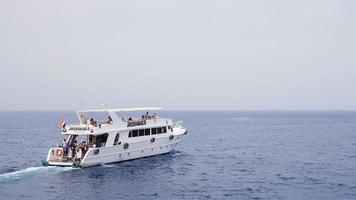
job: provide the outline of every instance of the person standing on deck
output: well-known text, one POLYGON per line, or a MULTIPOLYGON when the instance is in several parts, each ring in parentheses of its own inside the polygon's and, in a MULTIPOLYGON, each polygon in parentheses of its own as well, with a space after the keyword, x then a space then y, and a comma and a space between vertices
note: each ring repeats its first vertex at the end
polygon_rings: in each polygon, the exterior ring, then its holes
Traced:
POLYGON ((76 150, 77 142, 75 139, 72 143, 70 149, 71 147, 72 159, 74 161, 76 154, 76 150))
POLYGON ((62 144, 64 154, 67 154, 67 144, 66 139, 63 139, 62 144))

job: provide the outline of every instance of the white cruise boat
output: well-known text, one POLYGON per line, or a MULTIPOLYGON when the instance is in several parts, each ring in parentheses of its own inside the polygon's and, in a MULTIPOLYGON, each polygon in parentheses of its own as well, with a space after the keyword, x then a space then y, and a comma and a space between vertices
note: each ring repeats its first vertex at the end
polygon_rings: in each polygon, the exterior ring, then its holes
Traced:
POLYGON ((148 112, 160 110, 162 108, 154 108, 150 107, 148 108, 98 109, 77 111, 77 115, 79 119, 80 123, 66 125, 64 121, 61 121, 62 133, 66 138, 61 145, 58 145, 49 149, 48 155, 46 160, 41 162, 45 166, 61 166, 84 167, 123 161, 150 156, 167 153, 173 150, 187 132, 183 126, 183 121, 174 122, 170 119, 160 118, 155 114, 150 116, 148 112), (145 114, 137 118, 129 117, 123 117, 128 112, 141 112, 145 114), (90 114, 98 114, 105 117, 102 122, 97 119, 89 118, 90 114))

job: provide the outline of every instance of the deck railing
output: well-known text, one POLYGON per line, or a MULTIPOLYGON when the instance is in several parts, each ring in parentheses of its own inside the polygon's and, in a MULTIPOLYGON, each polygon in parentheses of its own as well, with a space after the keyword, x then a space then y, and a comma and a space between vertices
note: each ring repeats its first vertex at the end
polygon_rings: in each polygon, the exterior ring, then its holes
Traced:
POLYGON ((182 127, 183 125, 183 121, 177 121, 173 123, 173 127, 176 128, 182 127))

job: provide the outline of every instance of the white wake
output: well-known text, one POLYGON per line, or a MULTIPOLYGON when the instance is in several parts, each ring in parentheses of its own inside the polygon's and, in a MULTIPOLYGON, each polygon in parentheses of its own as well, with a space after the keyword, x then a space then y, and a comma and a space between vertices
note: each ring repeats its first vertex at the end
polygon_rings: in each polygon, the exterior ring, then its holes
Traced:
POLYGON ((12 172, 1 174, 0 175, 0 183, 3 183, 15 181, 24 179, 37 176, 44 174, 54 174, 60 172, 69 170, 73 170, 75 168, 69 167, 64 167, 48 166, 46 167, 43 166, 39 167, 31 167, 12 172))

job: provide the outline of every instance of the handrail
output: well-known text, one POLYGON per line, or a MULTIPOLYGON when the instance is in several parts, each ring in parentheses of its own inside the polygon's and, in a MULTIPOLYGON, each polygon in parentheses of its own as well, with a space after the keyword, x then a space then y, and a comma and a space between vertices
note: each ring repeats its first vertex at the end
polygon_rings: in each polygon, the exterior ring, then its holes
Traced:
POLYGON ((183 121, 177 121, 173 123, 172 127, 177 128, 184 126, 183 125, 183 121))

